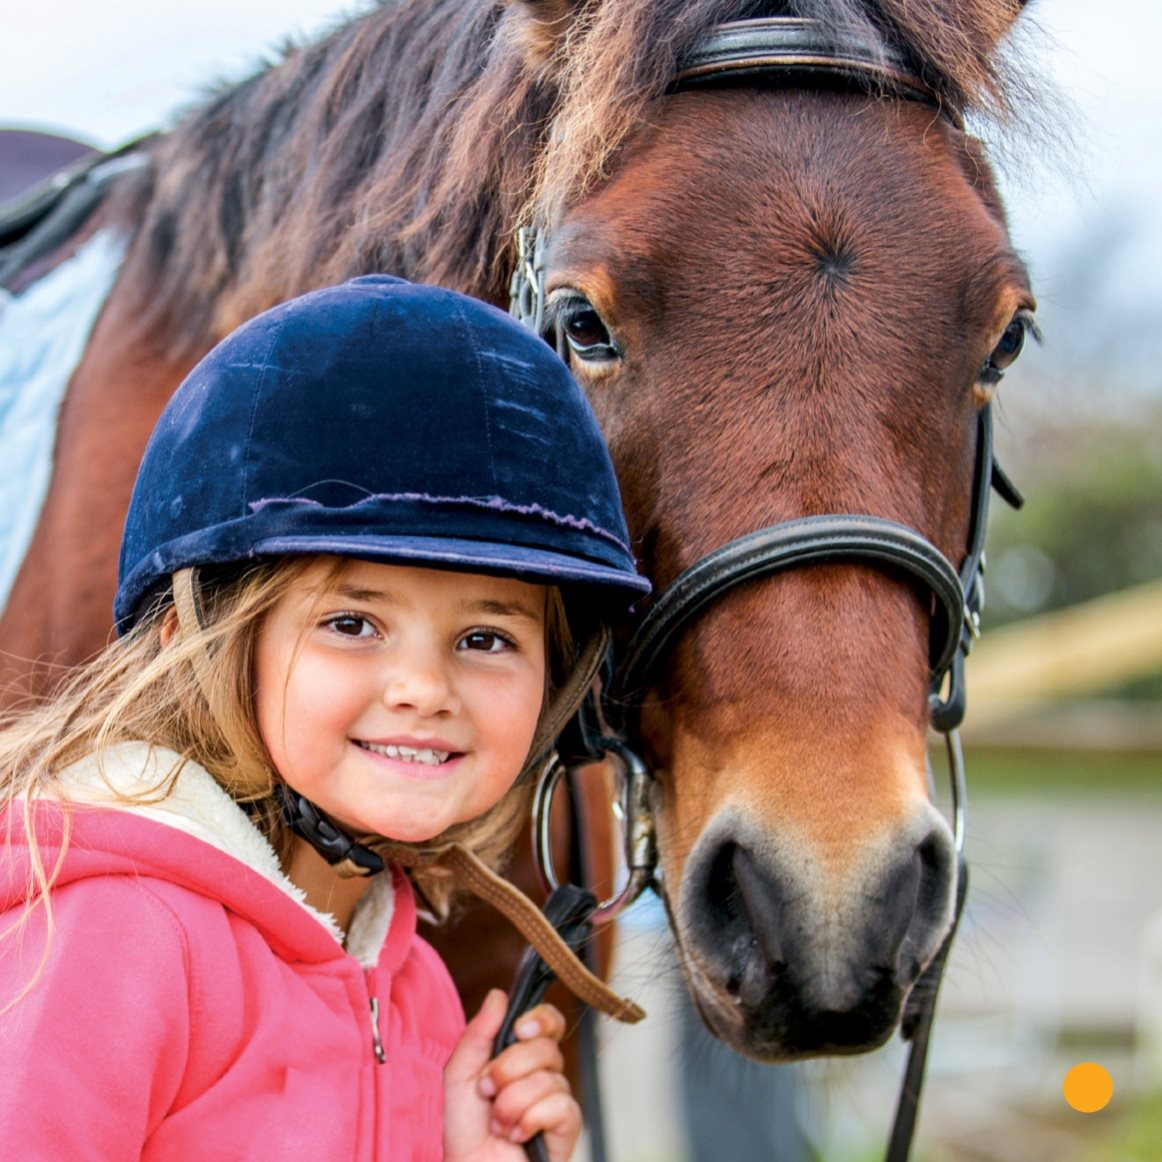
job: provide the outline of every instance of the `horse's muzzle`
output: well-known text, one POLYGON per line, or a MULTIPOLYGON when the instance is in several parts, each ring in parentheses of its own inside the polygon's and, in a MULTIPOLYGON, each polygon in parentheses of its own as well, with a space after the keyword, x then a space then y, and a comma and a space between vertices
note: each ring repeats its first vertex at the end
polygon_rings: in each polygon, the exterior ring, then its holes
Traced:
POLYGON ((953 847, 947 824, 926 804, 898 832, 830 874, 800 845, 779 846, 747 826, 720 816, 696 844, 683 874, 676 915, 681 952, 699 1010, 714 1033, 743 1053, 765 1060, 786 1060, 818 1055, 862 1052, 882 1044, 897 1026, 907 993, 938 948, 950 921, 954 873, 953 847))

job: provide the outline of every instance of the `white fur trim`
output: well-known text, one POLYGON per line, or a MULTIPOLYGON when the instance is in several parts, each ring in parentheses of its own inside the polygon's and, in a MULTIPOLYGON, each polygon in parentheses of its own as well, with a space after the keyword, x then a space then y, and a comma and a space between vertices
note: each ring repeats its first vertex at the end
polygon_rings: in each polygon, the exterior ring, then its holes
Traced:
POLYGON ((391 870, 386 870, 374 877, 370 887, 357 904, 348 928, 346 943, 347 952, 366 970, 374 967, 387 936, 394 910, 394 893, 391 870))
MULTIPOLYGON (((61 773, 62 790, 70 801, 126 810, 191 835, 247 865, 283 891, 315 918, 341 944, 345 935, 331 914, 319 911, 307 903, 304 892, 283 873, 273 847, 211 775, 197 763, 185 761, 169 792, 163 795, 160 790, 183 760, 173 751, 138 741, 117 745, 74 764, 61 773)), ((363 968, 374 967, 389 927, 394 907, 394 893, 389 872, 377 876, 356 908, 346 939, 347 950, 363 968)))

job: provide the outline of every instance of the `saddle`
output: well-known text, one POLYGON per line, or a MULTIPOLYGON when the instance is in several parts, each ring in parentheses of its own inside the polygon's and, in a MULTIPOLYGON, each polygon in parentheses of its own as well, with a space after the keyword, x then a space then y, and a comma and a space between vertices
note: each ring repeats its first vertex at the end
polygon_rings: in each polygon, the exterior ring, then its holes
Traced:
POLYGON ((12 290, 19 274, 66 242, 84 223, 103 200, 111 182, 125 173, 148 164, 147 154, 140 148, 150 137, 142 137, 110 152, 88 154, 45 178, 27 190, 0 204, 0 291, 12 290))

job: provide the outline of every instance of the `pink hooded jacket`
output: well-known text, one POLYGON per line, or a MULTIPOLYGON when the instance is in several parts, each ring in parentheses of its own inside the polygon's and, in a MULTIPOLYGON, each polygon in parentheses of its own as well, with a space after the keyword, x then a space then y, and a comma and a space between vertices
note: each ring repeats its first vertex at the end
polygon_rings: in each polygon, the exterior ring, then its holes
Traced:
MULTIPOLYGON (((46 913, 38 907, 20 924, 30 892, 30 856, 19 806, 0 819, 0 1009, 35 977, 31 990, 0 1018, 0 1156, 42 1160, 259 1160, 435 1162, 443 1157, 443 1068, 464 1027, 463 1012, 447 971, 434 951, 417 936, 414 898, 403 875, 381 876, 356 909, 345 948, 331 918, 311 909, 281 872, 272 848, 206 771, 187 763, 171 795, 149 806, 115 805, 112 794, 157 785, 178 759, 170 752, 127 743, 67 771, 69 798, 93 804, 75 808, 67 850, 53 889, 51 933, 45 957, 46 913)), ((33 812, 43 866, 53 869, 60 848, 61 810, 54 802, 38 800, 33 812)))

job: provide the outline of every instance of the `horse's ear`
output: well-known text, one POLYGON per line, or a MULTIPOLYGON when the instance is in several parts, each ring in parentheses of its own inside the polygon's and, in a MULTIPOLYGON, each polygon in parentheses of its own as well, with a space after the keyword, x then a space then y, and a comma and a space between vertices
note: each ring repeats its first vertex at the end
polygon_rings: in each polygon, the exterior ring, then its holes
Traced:
POLYGON ((1010 0, 1007 13, 1004 5, 998 6, 1001 22, 1006 32, 1023 17, 1030 0, 1010 0))
POLYGON ((541 67, 549 61, 581 12, 592 0, 502 0, 509 12, 517 42, 530 65, 541 67))

